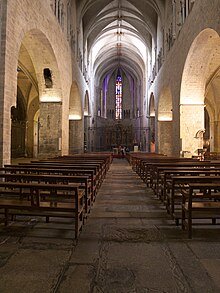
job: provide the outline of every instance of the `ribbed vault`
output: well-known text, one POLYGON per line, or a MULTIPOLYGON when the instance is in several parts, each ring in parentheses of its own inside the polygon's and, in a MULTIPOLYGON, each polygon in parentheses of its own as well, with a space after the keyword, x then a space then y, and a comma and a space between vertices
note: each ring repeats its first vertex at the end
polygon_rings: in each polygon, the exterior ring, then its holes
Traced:
POLYGON ((161 17, 163 13, 165 1, 161 0, 95 0, 82 0, 77 2, 78 27, 82 28, 83 32, 83 38, 84 52, 88 52, 84 56, 84 65, 90 62, 91 70, 95 76, 96 81, 101 79, 108 72, 115 70, 120 67, 128 74, 136 75, 137 80, 146 76, 147 69, 147 65, 150 61, 151 56, 156 42, 158 21, 163 25, 163 20, 161 17))

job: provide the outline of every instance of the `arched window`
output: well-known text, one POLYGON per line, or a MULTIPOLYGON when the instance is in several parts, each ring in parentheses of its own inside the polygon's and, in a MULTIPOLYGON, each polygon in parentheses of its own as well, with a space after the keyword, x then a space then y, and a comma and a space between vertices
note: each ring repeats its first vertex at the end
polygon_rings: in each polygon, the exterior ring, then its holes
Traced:
POLYGON ((116 100, 115 107, 115 119, 117 120, 122 119, 122 79, 120 75, 118 73, 116 80, 116 93, 115 102, 116 100))

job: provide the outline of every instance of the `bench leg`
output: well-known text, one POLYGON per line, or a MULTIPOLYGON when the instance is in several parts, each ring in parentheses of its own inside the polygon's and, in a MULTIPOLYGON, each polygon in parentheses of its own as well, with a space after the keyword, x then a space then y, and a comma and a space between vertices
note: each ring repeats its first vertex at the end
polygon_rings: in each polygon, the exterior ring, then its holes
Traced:
POLYGON ((212 224, 215 225, 216 225, 216 218, 212 218, 212 224))
POLYGON ((179 218, 175 218, 175 222, 176 226, 179 226, 179 218))
POLYGON ((9 225, 8 224, 8 210, 9 209, 5 208, 5 226, 9 225))
POLYGON ((188 216, 188 238, 190 238, 191 240, 192 236, 192 211, 193 210, 189 209, 188 216))
POLYGON ((182 230, 185 230, 185 220, 186 222, 185 212, 184 205, 182 208, 182 230))

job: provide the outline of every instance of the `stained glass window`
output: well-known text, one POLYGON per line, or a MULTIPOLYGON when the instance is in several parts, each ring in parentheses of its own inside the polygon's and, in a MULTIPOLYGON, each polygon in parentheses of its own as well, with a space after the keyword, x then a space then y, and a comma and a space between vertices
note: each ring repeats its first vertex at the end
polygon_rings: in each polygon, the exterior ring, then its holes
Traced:
POLYGON ((118 121, 118 119, 122 119, 122 79, 120 75, 118 75, 116 79, 116 100, 115 113, 115 117, 118 121))

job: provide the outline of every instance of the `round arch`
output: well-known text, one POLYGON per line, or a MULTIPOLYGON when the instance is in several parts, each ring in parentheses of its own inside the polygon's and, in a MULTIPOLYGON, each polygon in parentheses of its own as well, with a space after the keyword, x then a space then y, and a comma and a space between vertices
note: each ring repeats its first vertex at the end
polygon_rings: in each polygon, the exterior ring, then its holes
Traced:
POLYGON ((220 62, 220 52, 219 48, 220 44, 220 39, 218 34, 215 30, 211 29, 206 29, 200 32, 193 42, 187 56, 183 72, 181 85, 180 104, 204 104, 204 95, 206 86, 209 79, 211 79, 217 68, 219 68, 220 62))
MULTIPOLYGON (((61 87, 60 74, 57 61, 53 47, 46 35, 40 29, 32 29, 25 33, 21 41, 18 53, 17 62, 17 85, 24 98, 26 105, 26 111, 25 146, 25 156, 32 157, 37 157, 42 155, 49 156, 49 152, 51 152, 51 144, 48 150, 46 146, 48 141, 48 147, 50 138, 47 135, 48 121, 54 126, 51 130, 57 144, 53 146, 55 155, 60 149, 59 144, 62 135, 61 132, 62 94, 61 87), (34 118, 37 112, 39 117, 39 124, 41 126, 36 132, 36 124, 34 118)), ((14 141, 13 134, 12 135, 12 142, 14 141)), ((13 104, 17 102, 14 100, 13 104)))
POLYGON ((41 31, 36 29, 32 29, 26 33, 22 41, 19 52, 19 66, 22 70, 30 73, 30 75, 36 83, 38 88, 37 88, 39 95, 39 100, 42 102, 62 102, 63 96, 62 98, 61 84, 60 73, 56 56, 51 44, 49 40, 45 34, 41 31), (27 60, 27 55, 29 55, 27 60))
POLYGON ((197 138, 196 134, 199 131, 204 130, 204 116, 205 96, 206 90, 213 78, 219 70, 220 62, 220 39, 218 34, 214 29, 207 28, 199 33, 193 41, 188 53, 185 64, 182 76, 180 96, 180 135, 182 147, 180 151, 189 152, 193 155, 197 155, 203 147, 203 140, 197 138))

